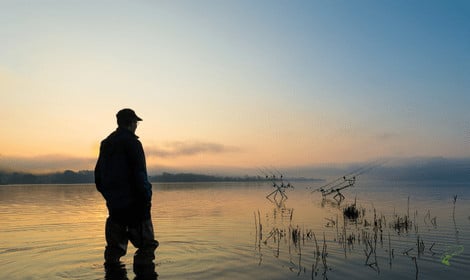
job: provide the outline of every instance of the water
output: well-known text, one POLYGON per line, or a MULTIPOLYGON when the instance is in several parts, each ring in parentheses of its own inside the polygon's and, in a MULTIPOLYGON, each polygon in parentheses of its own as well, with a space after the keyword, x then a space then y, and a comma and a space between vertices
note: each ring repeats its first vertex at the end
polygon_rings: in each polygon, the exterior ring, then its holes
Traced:
MULTIPOLYGON (((466 184, 423 182, 418 183, 367 181, 358 180, 355 187, 344 190, 345 200, 340 205, 332 199, 323 200, 320 193, 311 193, 309 187, 316 187, 314 182, 294 183, 296 189, 287 191, 288 199, 271 201, 264 197, 274 189, 268 183, 202 183, 154 184, 153 215, 156 237, 159 241, 155 269, 161 279, 440 279, 444 278, 467 279, 470 275, 470 186, 466 184), (355 199, 362 215, 356 223, 343 219, 342 209, 353 203, 355 199), (394 228, 396 218, 407 216, 411 221, 408 230, 394 228), (298 229, 297 240, 291 233, 298 229), (448 266, 441 261, 447 255, 448 266), (374 228, 374 210, 377 224, 374 228), (454 195, 457 195, 454 212, 454 195)), ((30 185, 26 186, 0 186, 0 279, 105 279, 105 271, 103 267, 104 225, 107 214, 103 199, 92 185, 30 185)), ((118 279, 133 279, 132 258, 134 248, 130 245, 128 255, 122 258, 127 276, 118 279)))

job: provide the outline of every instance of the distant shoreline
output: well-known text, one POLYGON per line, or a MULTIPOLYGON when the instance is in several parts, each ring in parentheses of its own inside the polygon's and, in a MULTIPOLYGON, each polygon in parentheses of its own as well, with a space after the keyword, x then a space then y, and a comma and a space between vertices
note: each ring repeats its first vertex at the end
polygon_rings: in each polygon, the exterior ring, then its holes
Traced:
MULTIPOLYGON (((396 162, 392 165, 377 166, 363 175, 373 179, 400 181, 446 181, 470 183, 470 158, 457 158, 453 159, 439 158, 412 159, 404 162, 396 162)), ((23 184, 79 184, 94 183, 94 172, 90 170, 75 171, 69 170, 59 172, 44 174, 37 174, 29 172, 20 172, 6 171, 0 167, 0 185, 23 184)), ((230 176, 218 175, 209 175, 193 173, 172 173, 163 172, 163 173, 149 176, 150 182, 255 182, 272 181, 262 175, 234 175, 230 176)), ((303 181, 322 182, 325 177, 329 180, 342 177, 347 174, 351 174, 352 170, 357 170, 364 167, 364 164, 357 164, 341 167, 313 167, 309 168, 305 167, 297 169, 287 169, 284 178, 285 182, 303 181), (319 178, 296 177, 289 177, 288 174, 312 174, 319 178)))
MULTIPOLYGON (((66 171, 46 174, 35 174, 23 172, 0 172, 0 185, 40 184, 90 184, 94 183, 94 172, 87 170, 75 172, 67 169, 66 171)), ((199 182, 261 182, 270 181, 272 180, 261 176, 219 176, 190 173, 171 173, 163 172, 162 174, 149 176, 149 181, 157 183, 170 183, 199 182)), ((298 178, 286 178, 285 181, 313 181, 320 182, 325 180, 321 179, 300 177, 298 178)))

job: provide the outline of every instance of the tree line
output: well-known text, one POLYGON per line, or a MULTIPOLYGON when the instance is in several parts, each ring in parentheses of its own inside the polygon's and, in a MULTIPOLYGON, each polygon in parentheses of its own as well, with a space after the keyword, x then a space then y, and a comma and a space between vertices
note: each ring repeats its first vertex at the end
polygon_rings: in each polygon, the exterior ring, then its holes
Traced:
POLYGON ((76 172, 71 170, 66 170, 62 172, 49 173, 45 174, 35 174, 23 172, 4 172, 0 171, 0 184, 63 184, 94 183, 94 172, 92 171, 84 170, 76 172))
MULTIPOLYGON (((44 174, 36 174, 21 172, 8 172, 0 171, 0 185, 13 184, 83 184, 94 183, 94 172, 89 170, 84 170, 76 172, 71 170, 64 170, 66 171, 44 174)), ((234 182, 262 181, 267 180, 263 177, 259 176, 245 176, 241 177, 221 176, 217 176, 189 173, 178 173, 174 174, 165 172, 160 175, 149 176, 149 180, 152 182, 221 182, 236 181, 234 182)))

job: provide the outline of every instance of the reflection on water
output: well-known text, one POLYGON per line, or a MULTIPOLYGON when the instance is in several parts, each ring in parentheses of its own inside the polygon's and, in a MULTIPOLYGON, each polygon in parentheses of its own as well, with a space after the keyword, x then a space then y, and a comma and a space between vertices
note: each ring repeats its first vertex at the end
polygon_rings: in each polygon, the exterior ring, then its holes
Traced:
MULTIPOLYGON (((135 264, 134 262, 133 267, 133 271, 135 275, 134 280, 154 280, 158 279, 158 274, 155 270, 155 263, 139 264, 135 264)), ((129 280, 125 263, 119 262, 119 263, 105 264, 105 275, 104 279, 109 280, 129 280)))
POLYGON ((310 182, 294 183, 295 189, 286 189, 286 198, 280 195, 270 200, 265 197, 273 190, 271 184, 239 183, 155 184, 152 213, 156 237, 161 242, 156 254, 155 265, 139 267, 133 265, 132 252, 123 258, 120 265, 105 268, 103 264, 104 236, 104 225, 107 215, 104 201, 91 185, 0 186, 0 279, 255 279, 365 279, 369 278, 388 279, 415 279, 468 278, 470 234, 470 189, 466 185, 397 183, 389 182, 359 182, 343 193, 345 200, 323 200, 321 194, 309 192, 310 182), (343 218, 343 209, 354 204, 359 213, 356 219, 343 218))
MULTIPOLYGON (((274 211, 266 216, 266 220, 259 218, 254 222, 257 226, 257 252, 260 257, 260 265, 265 259, 265 252, 270 251, 275 259, 289 260, 289 265, 283 265, 299 276, 325 279, 332 277, 360 279, 372 277, 371 273, 375 273, 377 277, 388 279, 400 278, 408 276, 414 279, 437 279, 441 276, 451 274, 468 277, 468 273, 462 264, 469 262, 468 253, 464 254, 464 246, 469 244, 468 235, 465 240, 458 239, 461 232, 468 232, 468 224, 457 226, 455 219, 449 219, 450 211, 455 218, 450 199, 443 203, 434 201, 430 198, 435 196, 451 198, 450 193, 455 191, 466 194, 464 200, 460 202, 460 223, 468 210, 468 189, 460 187, 452 188, 446 185, 447 189, 437 188, 408 190, 399 188, 392 190, 383 189, 378 192, 362 189, 354 193, 354 199, 347 205, 344 200, 330 199, 324 196, 317 201, 322 209, 315 209, 324 215, 323 228, 307 228, 309 222, 293 223, 292 212, 303 214, 298 207, 290 208, 286 207, 286 201, 271 201, 274 211), (277 221, 277 212, 291 213, 288 222, 280 222, 262 231, 265 227, 264 222, 269 225, 272 220, 277 221), (446 260, 458 255, 461 259, 453 264, 455 269, 451 271, 436 265, 440 263, 450 266, 446 260), (410 202, 410 194, 419 193, 418 202, 410 202), (438 216, 436 212, 445 208, 437 225, 438 216), (408 195, 405 205, 399 193, 408 195), (344 258, 342 263, 337 263, 342 254, 344 258), (356 200, 361 194, 366 200, 356 200), (393 211, 387 204, 393 205, 393 211), (413 267, 413 274, 408 272, 413 267), (336 259, 330 259, 334 255, 336 259)), ((457 204, 454 195, 453 205, 457 204)), ((311 204, 310 209, 314 208, 311 204)))

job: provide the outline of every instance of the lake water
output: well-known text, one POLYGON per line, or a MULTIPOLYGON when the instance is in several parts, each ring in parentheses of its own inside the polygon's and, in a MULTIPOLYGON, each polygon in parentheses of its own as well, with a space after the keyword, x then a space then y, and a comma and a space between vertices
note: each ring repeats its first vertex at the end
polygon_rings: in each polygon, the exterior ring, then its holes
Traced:
MULTIPOLYGON (((286 190, 288 200, 269 200, 265 198, 273 189, 270 183, 196 183, 166 184, 154 183, 153 214, 156 237, 160 243, 157 253, 155 270, 162 279, 470 279, 470 184, 426 182, 415 183, 370 181, 358 180, 355 186, 344 190, 345 200, 339 204, 330 198, 323 200, 320 192, 311 193, 309 187, 316 188, 320 184, 312 182, 294 182, 295 189, 286 190), (343 218, 343 209, 355 201, 361 217, 355 221, 343 218), (402 222, 406 215, 409 223, 402 222)), ((134 249, 130 244, 128 255, 122 258, 124 266, 119 277, 106 275, 103 265, 104 225, 107 214, 103 199, 92 185, 28 185, 24 186, 0 186, 0 279, 134 279, 132 260, 134 249)))

